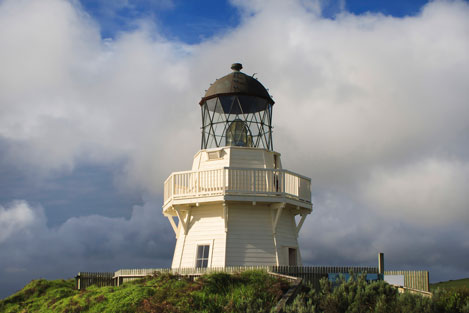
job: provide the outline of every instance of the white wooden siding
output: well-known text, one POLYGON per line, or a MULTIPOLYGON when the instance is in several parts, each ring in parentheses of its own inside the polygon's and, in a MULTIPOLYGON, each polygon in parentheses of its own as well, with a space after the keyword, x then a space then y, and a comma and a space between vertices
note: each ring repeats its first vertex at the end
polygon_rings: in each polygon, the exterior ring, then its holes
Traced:
POLYGON ((197 244, 205 244, 208 242, 213 242, 210 247, 211 251, 211 263, 209 260, 209 266, 213 267, 224 266, 225 262, 225 248, 226 236, 223 217, 222 205, 200 205, 202 206, 192 208, 192 217, 187 236, 184 235, 184 231, 181 226, 172 263, 172 268, 187 267, 195 267, 196 250, 197 244))
POLYGON ((229 150, 221 148, 221 149, 201 150, 194 158, 193 167, 192 165, 192 170, 207 170, 221 168, 229 166, 229 150), (209 159, 208 153, 213 151, 220 151, 221 157, 220 159, 209 159))
POLYGON ((277 168, 281 168, 280 154, 276 152, 257 148, 235 147, 224 147, 222 148, 204 150, 200 150, 194 157, 192 170, 209 169, 232 166, 230 167, 243 167, 266 168, 275 168, 274 163, 274 155, 277 155, 277 168), (217 152, 218 151, 220 155, 220 159, 209 159, 209 153, 217 152))
POLYGON ((273 226, 273 210, 266 202, 276 203, 285 202, 287 206, 300 208, 308 214, 311 210, 310 179, 282 169, 281 165, 280 154, 262 149, 237 147, 225 147, 215 149, 201 150, 194 156, 192 171, 172 173, 164 185, 164 212, 173 216, 188 209, 188 205, 199 204, 191 209, 192 218, 186 236, 182 227, 178 224, 178 236, 172 264, 172 269, 187 268, 194 268, 196 260, 197 244, 210 244, 209 267, 242 266, 256 266, 277 265, 277 250, 278 252, 278 265, 288 265, 288 248, 298 248, 297 260, 300 265, 301 261, 296 233, 296 227, 293 213, 286 207, 279 218, 274 241, 273 226), (225 232, 225 223, 222 203, 217 201, 228 201, 228 233, 225 232), (276 167, 273 157, 277 156, 276 167), (256 206, 252 201, 258 201, 256 206))
MULTIPOLYGON (((192 209, 192 218, 187 236, 184 235, 184 230, 179 226, 179 237, 177 241, 173 260, 172 268, 195 267, 196 251, 197 245, 211 242, 211 260, 208 267, 276 265, 276 255, 272 229, 273 215, 274 211, 268 205, 253 205, 249 202, 245 204, 228 204, 228 233, 225 233, 222 204, 203 205, 192 209)), ((284 209, 278 220, 276 232, 277 247, 279 255, 279 265, 288 265, 288 248, 295 248, 299 251, 296 233, 296 226, 293 213, 284 209)), ((297 256, 298 265, 302 264, 299 252, 297 256)))
MULTIPOLYGON (((283 210, 283 211, 278 220, 276 233, 277 245, 279 253, 279 265, 289 265, 288 252, 288 248, 295 248, 299 251, 298 243, 296 235, 296 226, 294 216, 289 210, 283 210)), ((300 256, 298 253, 297 258, 298 265, 302 264, 301 263, 300 256)))
POLYGON ((250 204, 240 205, 229 205, 229 213, 228 224, 226 266, 245 266, 268 265, 276 265, 276 260, 274 244, 272 232, 272 222, 270 208, 265 206, 258 205, 254 206, 250 204))
POLYGON ((267 151, 262 149, 236 148, 230 148, 230 159, 229 166, 232 167, 257 168, 273 168, 273 156, 274 152, 267 151))
POLYGON ((203 153, 203 151, 200 151, 194 156, 193 161, 192 170, 198 170, 200 168, 201 158, 201 157, 203 153))

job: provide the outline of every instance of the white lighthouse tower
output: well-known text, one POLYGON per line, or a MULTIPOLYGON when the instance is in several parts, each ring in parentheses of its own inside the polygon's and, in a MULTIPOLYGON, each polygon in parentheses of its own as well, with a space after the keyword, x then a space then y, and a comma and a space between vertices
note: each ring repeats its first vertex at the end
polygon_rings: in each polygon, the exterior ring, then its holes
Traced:
POLYGON ((265 88, 258 80, 241 72, 242 64, 236 63, 231 66, 233 72, 215 81, 207 91, 199 103, 202 111, 202 127, 201 150, 195 154, 191 171, 173 172, 165 182, 163 214, 168 217, 177 238, 172 264, 172 269, 203 267, 250 266, 271 265, 301 265, 301 257, 297 238, 306 216, 312 211, 310 179, 282 168, 280 154, 273 150, 272 129, 272 111, 274 102, 265 88))

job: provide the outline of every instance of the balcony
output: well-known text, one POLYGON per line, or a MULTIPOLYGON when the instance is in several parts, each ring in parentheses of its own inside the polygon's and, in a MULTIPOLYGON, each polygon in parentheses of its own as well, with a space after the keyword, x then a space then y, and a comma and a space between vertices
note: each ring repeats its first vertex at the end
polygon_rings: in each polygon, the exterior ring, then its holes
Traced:
POLYGON ((196 202, 203 199, 209 200, 216 197, 226 199, 229 195, 233 199, 243 200, 244 199, 255 199, 258 201, 275 201, 290 200, 305 208, 311 208, 311 179, 286 170, 280 169, 250 168, 241 168, 225 167, 219 169, 199 171, 188 171, 172 173, 164 183, 164 208, 174 201, 181 202, 191 199, 196 202))

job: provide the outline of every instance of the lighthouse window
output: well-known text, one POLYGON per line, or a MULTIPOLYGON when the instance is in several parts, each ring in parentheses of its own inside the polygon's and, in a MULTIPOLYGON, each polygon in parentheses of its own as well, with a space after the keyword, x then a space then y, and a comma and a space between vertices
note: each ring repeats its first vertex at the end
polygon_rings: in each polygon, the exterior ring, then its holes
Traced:
POLYGON ((209 252, 210 246, 208 245, 198 245, 197 252, 196 267, 199 268, 204 268, 208 267, 209 252))

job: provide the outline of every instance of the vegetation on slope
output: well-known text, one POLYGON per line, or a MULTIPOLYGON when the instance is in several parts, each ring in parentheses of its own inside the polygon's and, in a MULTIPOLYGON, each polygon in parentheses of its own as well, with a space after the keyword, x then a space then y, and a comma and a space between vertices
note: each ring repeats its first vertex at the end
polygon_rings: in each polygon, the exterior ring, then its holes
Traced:
POLYGON ((74 290, 74 280, 66 280, 48 281, 43 279, 33 281, 17 293, 0 302, 0 312, 151 312, 270 312, 271 308, 275 306, 283 293, 289 286, 287 282, 272 277, 262 271, 247 271, 242 273, 231 275, 223 273, 206 274, 194 282, 187 279, 168 274, 156 274, 137 281, 129 282, 119 287, 98 287, 92 286, 83 291, 74 290))
POLYGON ((452 280, 430 284, 430 290, 433 291, 439 288, 442 289, 452 289, 465 288, 469 288, 469 278, 464 278, 466 279, 452 280))
MULTIPOLYGON (((40 280, 33 281, 16 294, 0 301, 0 312, 174 312, 270 312, 282 295, 289 287, 287 282, 271 277, 265 271, 249 271, 233 275, 222 273, 204 275, 195 282, 168 274, 156 274, 137 281, 130 282, 118 287, 97 287, 93 286, 81 291, 74 290, 74 280, 58 280, 54 281, 40 280)), ((469 289, 456 287, 447 289, 440 288, 434 291, 432 298, 411 294, 399 294, 395 288, 382 281, 368 283, 363 276, 351 276, 348 282, 343 279, 333 286, 327 279, 321 280, 321 289, 317 290, 305 283, 293 302, 285 308, 285 312, 323 312, 328 313, 351 312, 383 312, 402 313, 406 312, 423 313, 469 313, 469 289)))
POLYGON ((348 282, 343 279, 334 287, 327 279, 321 280, 321 288, 317 290, 305 285, 298 295, 291 304, 286 307, 285 312, 296 312, 300 313, 307 312, 324 312, 329 313, 348 312, 367 313, 365 312, 416 313, 469 313, 469 289, 465 288, 447 290, 443 289, 436 290, 431 298, 409 293, 399 294, 397 289, 383 281, 372 282, 368 283, 363 276, 356 276, 352 275, 348 282))

